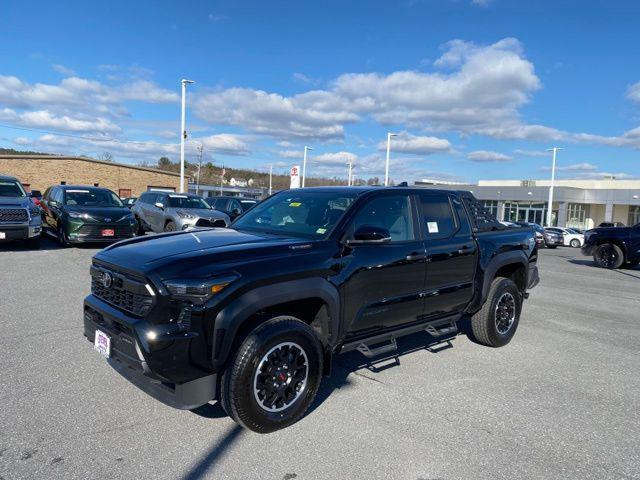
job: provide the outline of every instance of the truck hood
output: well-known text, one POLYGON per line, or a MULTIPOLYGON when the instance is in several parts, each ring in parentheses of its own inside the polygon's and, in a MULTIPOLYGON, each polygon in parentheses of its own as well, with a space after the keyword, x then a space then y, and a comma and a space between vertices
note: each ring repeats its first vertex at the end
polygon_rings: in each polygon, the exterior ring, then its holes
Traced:
POLYGON ((10 206, 18 208, 28 208, 32 203, 29 197, 4 197, 0 196, 0 206, 6 206, 4 207, 10 206))
POLYGON ((244 232, 223 228, 212 228, 138 237, 111 245, 95 255, 95 259, 141 273, 157 270, 168 264, 179 265, 186 270, 190 268, 196 269, 203 264, 209 263, 212 259, 207 257, 215 257, 215 263, 220 263, 240 261, 247 258, 288 251, 290 246, 311 243, 311 241, 303 239, 244 232))

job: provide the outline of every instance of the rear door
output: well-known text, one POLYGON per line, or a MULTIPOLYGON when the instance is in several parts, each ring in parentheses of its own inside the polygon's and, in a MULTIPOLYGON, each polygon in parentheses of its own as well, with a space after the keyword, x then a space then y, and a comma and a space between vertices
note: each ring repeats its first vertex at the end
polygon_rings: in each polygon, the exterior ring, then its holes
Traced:
POLYGON ((353 238, 353 233, 360 227, 366 225, 384 228, 390 231, 392 240, 387 243, 354 245, 345 247, 342 262, 342 273, 345 277, 343 284, 343 311, 347 333, 354 335, 414 321, 420 316, 422 309, 421 293, 424 285, 425 271, 424 244, 419 235, 413 197, 405 193, 386 192, 370 199, 358 209, 347 230, 346 239, 353 238))
POLYGON ((473 285, 478 253, 477 247, 465 209, 457 197, 446 193, 430 192, 421 192, 419 196, 420 200, 420 224, 423 231, 427 261, 423 312, 426 317, 437 317, 462 311, 471 299, 473 294, 473 285))

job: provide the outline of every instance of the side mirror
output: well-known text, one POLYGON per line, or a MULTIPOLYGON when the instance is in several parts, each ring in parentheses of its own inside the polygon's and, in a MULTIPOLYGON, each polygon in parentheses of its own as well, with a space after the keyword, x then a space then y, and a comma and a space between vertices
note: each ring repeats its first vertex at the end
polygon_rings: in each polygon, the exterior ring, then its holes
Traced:
POLYGON ((231 215, 236 215, 236 216, 241 214, 242 212, 242 210, 241 209, 236 207, 237 208, 232 209, 231 213, 233 214, 231 215))
POLYGON ((163 203, 159 202, 157 202, 156 201, 155 206, 158 208, 162 210, 164 210, 164 206, 163 203))
POLYGON ((354 238, 347 241, 348 245, 369 244, 380 244, 389 242, 391 239, 390 231, 384 228, 367 225, 365 225, 358 228, 354 234, 354 238))

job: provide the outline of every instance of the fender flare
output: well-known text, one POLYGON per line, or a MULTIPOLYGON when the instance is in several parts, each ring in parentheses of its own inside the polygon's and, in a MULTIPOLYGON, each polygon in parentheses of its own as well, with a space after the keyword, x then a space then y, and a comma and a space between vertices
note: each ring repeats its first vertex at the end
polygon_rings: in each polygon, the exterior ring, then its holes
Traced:
POLYGON ((220 365, 226 361, 239 329, 254 313, 274 305, 309 298, 320 298, 327 307, 327 324, 329 335, 327 341, 331 346, 335 343, 339 331, 340 305, 339 294, 335 286, 323 278, 317 277, 282 282, 252 289, 233 301, 222 309, 215 318, 212 347, 212 361, 214 365, 220 365))
POLYGON ((521 264, 525 269, 525 283, 528 275, 528 259, 523 251, 511 251, 498 254, 492 259, 484 270, 482 290, 482 302, 484 303, 487 298, 491 284, 498 270, 503 267, 512 264, 521 264))

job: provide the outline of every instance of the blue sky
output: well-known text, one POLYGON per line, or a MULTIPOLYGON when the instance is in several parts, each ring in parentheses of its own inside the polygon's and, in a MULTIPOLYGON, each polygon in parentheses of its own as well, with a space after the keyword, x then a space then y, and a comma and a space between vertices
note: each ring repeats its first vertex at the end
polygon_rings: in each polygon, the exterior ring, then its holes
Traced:
POLYGON ((576 1, 454 0, 279 2, 57 2, 4 0, 0 38, 0 146, 70 154, 100 155, 109 151, 118 162, 155 162, 162 154, 178 160, 180 78, 193 78, 197 83, 189 88, 187 159, 194 160, 197 145, 203 144, 206 159, 232 166, 265 169, 270 163, 280 172, 299 162, 305 144, 313 147, 307 174, 346 176, 346 160, 354 160, 357 177, 384 176, 384 142, 388 131, 400 133, 392 142, 392 178, 397 181, 433 178, 470 181, 493 178, 546 178, 549 174, 547 147, 561 146, 558 175, 565 178, 640 177, 640 53, 639 4, 635 2, 576 1))

